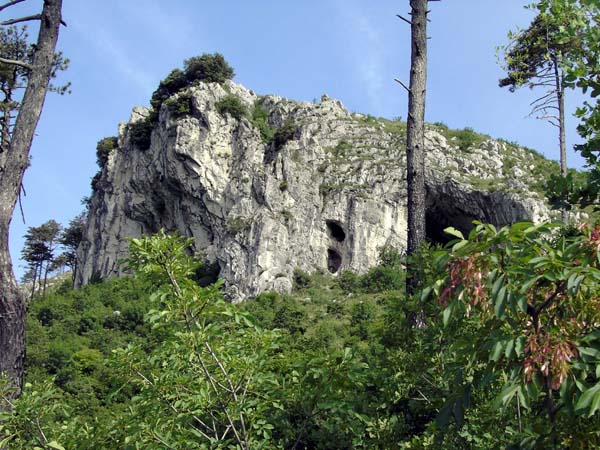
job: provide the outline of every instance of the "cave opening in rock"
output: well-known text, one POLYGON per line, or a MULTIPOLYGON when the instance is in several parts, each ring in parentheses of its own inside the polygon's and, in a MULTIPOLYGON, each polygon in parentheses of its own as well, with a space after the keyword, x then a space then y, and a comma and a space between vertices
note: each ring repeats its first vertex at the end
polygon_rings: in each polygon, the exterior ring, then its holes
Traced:
POLYGON ((328 259, 327 263, 328 269, 330 273, 334 273, 338 272, 341 266, 342 262, 342 258, 341 256, 336 250, 332 249, 328 249, 328 259))
POLYGON ((205 261, 202 265, 197 268, 192 278, 198 285, 202 287, 206 287, 218 281, 221 268, 218 261, 211 262, 205 261))
POLYGON ((339 242, 344 242, 346 238, 346 234, 340 223, 332 220, 326 220, 326 224, 328 229, 329 236, 339 242))
POLYGON ((454 239, 451 235, 446 234, 443 230, 449 227, 453 227, 459 230, 466 236, 473 227, 472 221, 476 219, 470 216, 457 208, 448 201, 443 203, 434 203, 428 206, 426 210, 426 237, 427 241, 433 244, 445 244, 454 239))

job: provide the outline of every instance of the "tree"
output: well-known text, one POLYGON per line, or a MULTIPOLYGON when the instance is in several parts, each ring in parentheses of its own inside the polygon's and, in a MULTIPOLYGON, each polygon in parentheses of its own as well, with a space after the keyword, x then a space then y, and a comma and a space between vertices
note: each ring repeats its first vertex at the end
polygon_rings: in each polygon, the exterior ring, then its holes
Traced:
POLYGON ((65 265, 71 269, 73 287, 75 282, 78 265, 77 249, 83 238, 85 223, 85 214, 81 213, 71 220, 66 228, 64 228, 60 236, 59 241, 64 248, 63 254, 65 258, 65 265))
MULTIPOLYGON (((411 28, 411 64, 408 108, 407 131, 407 188, 408 196, 407 200, 408 220, 407 252, 410 256, 417 251, 425 238, 425 180, 424 167, 425 163, 424 146, 424 127, 427 69, 427 12, 428 0, 410 0, 411 12, 411 18, 410 22, 411 28)), ((412 293, 418 282, 415 271, 409 265, 407 276, 407 293, 412 293)))
POLYGON ((576 116, 581 120, 577 130, 584 143, 574 147, 587 161, 590 171, 583 177, 569 171, 565 177, 552 177, 547 186, 547 194, 551 202, 558 207, 569 208, 575 205, 583 207, 599 204, 600 194, 600 166, 598 157, 600 153, 600 64, 600 3, 596 0, 541 0, 534 6, 553 23, 558 24, 555 38, 557 42, 572 43, 577 45, 569 45, 568 58, 563 58, 564 81, 566 85, 578 89, 589 98, 576 111, 576 116))
MULTIPOLYGON (((436 296, 443 311, 444 337, 437 339, 451 343, 446 364, 449 379, 457 379, 445 406, 440 410, 440 418, 446 423, 452 415, 459 424, 472 392, 479 390, 496 391, 495 409, 517 406, 519 427, 528 430, 530 440, 537 434, 535 448, 573 448, 567 442, 578 442, 575 436, 587 427, 596 430, 600 400, 600 371, 598 367, 600 351, 600 335, 598 331, 600 312, 598 296, 600 273, 600 227, 581 226, 577 229, 559 229, 557 224, 518 223, 498 230, 491 225, 477 224, 467 238, 454 228, 446 230, 458 239, 436 254, 435 262, 437 275, 425 291, 436 296)), ((598 448, 599 441, 596 433, 587 432, 590 448, 598 448)))
MULTIPOLYGON (((42 109, 52 72, 61 19, 62 0, 44 0, 42 11, 39 15, 4 21, 4 25, 19 23, 29 20, 39 20, 39 32, 37 42, 34 48, 31 62, 6 58, 1 59, 2 67, 11 66, 23 67, 28 71, 26 88, 19 106, 18 113, 10 134, 10 142, 4 145, 0 154, 0 371, 11 379, 15 389, 12 396, 19 395, 23 380, 25 349, 25 305, 23 297, 18 291, 11 260, 8 243, 10 223, 21 188, 24 173, 29 163, 29 154, 34 134, 42 109)), ((0 12, 24 0, 14 0, 0 5, 0 12)))
POLYGON ((29 263, 29 267, 33 272, 33 279, 32 283, 31 298, 35 293, 36 281, 39 281, 39 285, 45 295, 48 274, 51 270, 52 264, 55 258, 55 252, 61 227, 56 221, 51 220, 37 227, 29 227, 25 236, 25 243, 22 252, 22 259, 29 263))
MULTIPOLYGON (((577 36, 566 38, 559 33, 562 22, 568 21, 570 17, 562 17, 558 18, 540 11, 528 28, 517 33, 509 33, 510 43, 504 48, 505 68, 508 76, 499 80, 499 87, 508 87, 512 93, 518 88, 527 85, 530 89, 542 88, 546 91, 531 104, 532 108, 530 115, 535 115, 540 119, 546 120, 558 129, 560 162, 560 173, 563 178, 567 177, 566 143, 565 132, 565 90, 568 85, 565 81, 564 64, 571 56, 570 52, 576 52, 579 45, 579 40, 577 36)), ((563 221, 567 220, 566 211, 563 207, 563 221)))

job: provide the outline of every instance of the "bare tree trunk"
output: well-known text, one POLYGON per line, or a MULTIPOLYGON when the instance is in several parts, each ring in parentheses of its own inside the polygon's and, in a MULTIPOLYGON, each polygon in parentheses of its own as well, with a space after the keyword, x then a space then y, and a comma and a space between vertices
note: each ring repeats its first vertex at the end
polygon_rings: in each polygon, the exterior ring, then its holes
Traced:
MULTIPOLYGON (((408 233, 407 252, 409 256, 416 252, 425 238, 425 182, 424 167, 425 163, 424 146, 424 127, 427 71, 427 0, 410 0, 411 12, 411 64, 407 128, 407 177, 408 197, 407 201, 408 217, 408 233)), ((409 265, 407 276, 407 290, 409 294, 413 292, 418 282, 414 268, 409 265)))
POLYGON ((37 279, 38 269, 37 264, 32 268, 33 272, 33 278, 31 294, 30 298, 33 299, 33 298, 35 294, 36 283, 37 279))
POLYGON ((25 350, 25 302, 18 290, 11 262, 8 243, 10 224, 21 186, 23 176, 29 160, 29 154, 34 134, 42 109, 51 73, 51 69, 61 21, 62 0, 44 0, 38 39, 26 88, 14 127, 8 152, 1 160, 0 171, 0 372, 11 378, 15 387, 14 398, 20 394, 24 370, 25 350))
MULTIPOLYGON (((559 72, 558 63, 555 59, 554 67, 555 65, 555 71, 557 94, 557 99, 559 114, 559 138, 560 160, 560 169, 562 178, 566 178, 567 174, 566 144, 565 127, 565 92, 563 80, 563 75, 559 72)), ((563 223, 568 223, 568 214, 567 210, 563 208, 561 211, 561 216, 563 223)))
POLYGON ((48 273, 50 265, 50 261, 46 261, 46 265, 44 271, 44 279, 43 284, 42 297, 46 298, 45 297, 47 284, 47 282, 48 273))

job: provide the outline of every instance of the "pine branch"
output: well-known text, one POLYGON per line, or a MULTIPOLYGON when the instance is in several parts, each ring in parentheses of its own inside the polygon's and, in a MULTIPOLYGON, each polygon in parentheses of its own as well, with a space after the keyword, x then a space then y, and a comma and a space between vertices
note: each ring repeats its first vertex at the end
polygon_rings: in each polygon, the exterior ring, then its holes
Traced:
POLYGON ((28 63, 23 61, 17 60, 8 59, 0 57, 0 63, 2 63, 22 67, 28 70, 32 70, 33 66, 32 65, 28 63))
POLYGON ((27 21, 36 20, 41 20, 42 16, 41 14, 37 14, 35 15, 27 16, 15 19, 11 19, 0 23, 1 26, 11 25, 27 21))

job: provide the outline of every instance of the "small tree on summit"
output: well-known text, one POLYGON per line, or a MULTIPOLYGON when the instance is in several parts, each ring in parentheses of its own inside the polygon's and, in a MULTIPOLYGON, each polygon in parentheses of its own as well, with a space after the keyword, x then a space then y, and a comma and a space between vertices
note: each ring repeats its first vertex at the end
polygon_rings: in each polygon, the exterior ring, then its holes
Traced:
POLYGON ((185 76, 189 84, 199 81, 222 83, 233 78, 235 74, 234 71, 221 54, 216 53, 214 54, 204 54, 198 57, 193 57, 184 61, 185 76))
POLYGON ((152 122, 156 122, 158 118, 158 113, 164 101, 183 89, 192 85, 198 82, 211 82, 222 83, 233 78, 235 74, 233 69, 221 54, 216 53, 214 54, 204 54, 200 56, 193 57, 184 61, 184 71, 177 68, 171 71, 167 77, 161 81, 158 87, 152 95, 150 103, 153 111, 150 117, 152 122))

